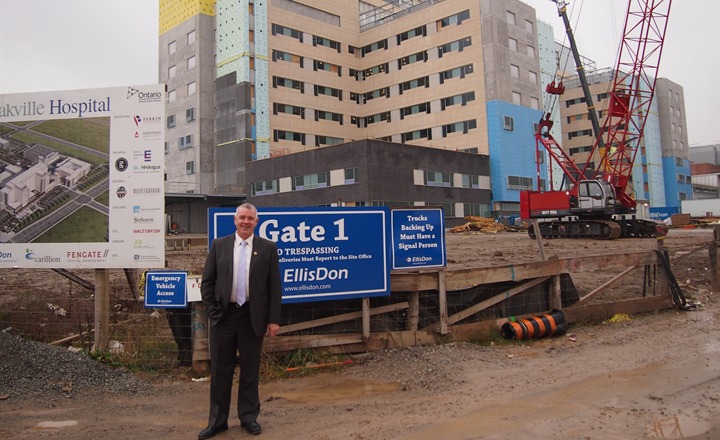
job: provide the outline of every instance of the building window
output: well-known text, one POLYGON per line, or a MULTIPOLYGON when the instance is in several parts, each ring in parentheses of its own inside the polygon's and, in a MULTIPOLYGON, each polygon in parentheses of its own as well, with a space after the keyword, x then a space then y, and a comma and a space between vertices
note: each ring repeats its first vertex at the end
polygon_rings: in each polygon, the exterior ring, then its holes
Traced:
POLYGON ((305 190, 310 189, 327 187, 329 182, 329 172, 321 172, 317 173, 298 176, 292 176, 292 190, 296 191, 299 190, 305 190))
POLYGON ((365 123, 364 127, 366 127, 376 122, 384 121, 391 122, 391 115, 390 111, 385 111, 387 112, 384 112, 373 115, 368 116, 363 119, 365 123))
POLYGON ((165 141, 164 144, 164 153, 167 154, 169 153, 169 142, 165 141))
POLYGON ((324 46, 329 48, 334 49, 339 53, 341 53, 341 43, 336 41, 321 37, 317 36, 313 36, 313 46, 324 46))
POLYGON ((273 103, 273 114, 276 115, 282 113, 296 115, 301 117, 301 119, 305 119, 305 109, 302 107, 284 104, 278 103, 273 103))
POLYGON ((365 103, 370 100, 377 98, 384 97, 388 97, 390 96, 388 87, 383 88, 379 89, 369 92, 363 94, 363 103, 365 103))
POLYGON ((534 32, 534 28, 533 24, 534 23, 529 20, 525 20, 525 29, 526 31, 531 33, 534 32))
POLYGON ((429 171, 424 171, 424 185, 429 186, 433 186, 452 187, 452 174, 447 172, 429 171))
POLYGON ((675 158, 676 164, 676 166, 681 167, 684 165, 684 161, 683 158, 677 157, 675 158))
POLYGON ((384 63, 379 65, 371 67, 372 68, 364 69, 362 72, 362 80, 364 80, 369 77, 376 74, 384 73, 388 73, 389 67, 388 63, 384 63))
POLYGON ((418 113, 425 113, 429 114, 431 111, 431 107, 430 102, 425 102, 423 103, 417 104, 410 106, 402 108, 400 110, 401 119, 404 119, 405 116, 407 116, 418 113))
POLYGON ((172 128, 176 126, 175 117, 175 115, 169 115, 167 118, 167 128, 172 128))
POLYGON ((522 104, 521 98, 521 94, 518 92, 512 92, 512 94, 513 104, 520 105, 522 104))
POLYGON ((464 78, 464 76, 473 72, 473 64, 469 64, 467 65, 447 70, 439 73, 439 77, 441 85, 446 80, 453 78, 459 77, 460 78, 464 78))
POLYGON ((463 204, 464 210, 464 216, 485 217, 490 217, 490 205, 484 204, 472 204, 467 203, 463 204))
POLYGON ((186 122, 191 122, 195 120, 195 109, 193 108, 189 108, 187 109, 186 110, 186 122))
POLYGON ((510 116, 503 116, 503 129, 509 131, 513 131, 514 127, 514 121, 512 117, 510 116))
POLYGON ((176 91, 174 90, 172 90, 168 92, 168 101, 170 102, 174 102, 176 99, 176 91))
POLYGON ((529 82, 533 84, 537 84, 537 73, 532 71, 530 71, 528 72, 529 76, 529 82))
POLYGON ((290 53, 277 50, 273 50, 272 55, 272 61, 281 61, 298 64, 301 67, 303 67, 303 57, 290 53))
POLYGON ((398 69, 402 69, 406 65, 421 61, 426 62, 428 58, 428 54, 426 50, 421 52, 418 52, 414 54, 398 59, 398 69))
POLYGON ((531 108, 538 110, 540 109, 539 99, 535 97, 531 97, 530 100, 531 108))
POLYGON ((419 139, 425 139, 432 140, 432 129, 422 129, 416 130, 411 132, 401 133, 401 142, 405 143, 405 142, 414 140, 419 139))
POLYGON ((175 65, 168 67, 168 78, 173 78, 176 76, 176 72, 177 70, 175 65))
POLYGON ((192 56, 187 59, 187 69, 190 70, 194 69, 196 65, 196 57, 194 56, 192 56))
POLYGON ((464 11, 457 13, 447 17, 441 19, 437 21, 437 29, 439 30, 445 27, 456 24, 459 25, 465 20, 469 18, 470 16, 469 10, 464 10, 464 11))
POLYGON ((193 95, 196 91, 196 83, 194 82, 190 82, 192 83, 187 84, 187 95, 193 95))
POLYGON ((357 166, 352 168, 345 168, 344 171, 344 183, 347 184, 351 184, 356 183, 359 181, 357 180, 358 174, 358 170, 357 166))
POLYGON ((513 78, 519 79, 519 67, 511 64, 510 67, 511 74, 512 78, 513 78))
POLYGON ((192 140, 192 135, 187 135, 185 136, 181 136, 178 140, 178 146, 180 150, 181 150, 193 147, 192 140))
POLYGON ((479 189, 479 177, 476 175, 468 175, 464 174, 460 177, 462 177, 462 187, 464 188, 475 189, 479 189))
POLYGON ((443 125, 442 130, 443 137, 447 137, 447 135, 453 133, 457 132, 468 133, 469 130, 476 128, 476 120, 474 119, 472 120, 464 121, 451 124, 443 125))
POLYGON ((187 34, 187 44, 189 45, 194 43, 196 39, 196 33, 194 29, 187 34))
POLYGON ((281 87, 285 87, 294 89, 298 90, 302 93, 304 93, 304 82, 298 81, 280 77, 273 76, 273 88, 281 87))
POLYGON ((448 107, 458 104, 465 106, 469 102, 475 100, 475 95, 474 91, 469 92, 448 97, 441 100, 441 109, 444 110, 448 107))
POLYGON ((276 142, 280 140, 293 141, 302 143, 302 145, 305 145, 305 134, 297 132, 281 130, 274 130, 274 141, 276 142))
POLYGON ((527 55, 533 58, 535 57, 535 49, 533 46, 529 45, 527 47, 527 55))
POLYGON ((279 192, 279 181, 276 179, 272 180, 269 180, 257 182, 253 182, 251 185, 251 190, 253 195, 263 195, 277 193, 279 192))
POLYGON ((681 200, 688 200, 688 198, 687 193, 683 192, 679 192, 678 195, 678 199, 681 200))
POLYGON ((315 141, 315 146, 331 145, 335 145, 340 144, 344 142, 344 139, 342 138, 326 136, 315 136, 316 142, 315 141))
POLYGON ((397 35, 397 45, 399 45, 404 41, 417 36, 427 36, 426 26, 424 25, 414 29, 401 33, 397 35))
POLYGON ((175 53, 177 49, 176 41, 173 41, 168 44, 168 53, 171 54, 175 53))
POLYGON ((513 38, 509 38, 508 41, 509 44, 508 45, 510 50, 514 52, 517 52, 517 40, 513 38))
POLYGON ((508 184, 506 189, 513 190, 533 190, 533 179, 528 177, 518 176, 508 176, 507 179, 508 184))
POLYGON ((580 130, 569 132, 568 133, 568 140, 572 139, 576 137, 585 136, 593 136, 592 131, 591 129, 587 129, 585 130, 580 130))
POLYGON ((407 90, 409 90, 418 87, 429 87, 429 77, 425 76, 412 80, 401 83, 399 85, 400 94, 407 90))
POLYGON ((316 96, 323 95, 335 97, 342 101, 342 90, 330 87, 323 86, 319 85, 314 85, 314 95, 316 96))
POLYGON ((506 16, 506 20, 509 25, 515 26, 516 24, 516 17, 514 13, 509 11, 507 11, 506 16))
POLYGON ((273 35, 282 35, 290 37, 296 39, 300 42, 303 42, 302 36, 302 32, 291 28, 276 24, 272 24, 271 31, 273 35))
POLYGON ((339 77, 341 75, 341 70, 342 70, 341 66, 317 60, 313 60, 313 70, 317 71, 320 70, 337 73, 339 77))
POLYGON ((315 120, 317 121, 321 120, 325 120, 337 122, 341 125, 343 125, 343 114, 337 113, 327 111, 315 110, 315 120))
POLYGON ((464 48, 472 45, 471 37, 467 37, 462 39, 447 43, 438 47, 438 57, 442 57, 445 54, 454 51, 462 52, 464 48))
POLYGON ((384 39, 368 45, 367 45, 362 48, 362 55, 363 57, 368 54, 374 51, 381 49, 387 49, 388 45, 387 44, 387 39, 384 39))
POLYGON ((188 161, 190 162, 186 162, 186 174, 194 174, 195 170, 194 169, 194 161, 188 161))

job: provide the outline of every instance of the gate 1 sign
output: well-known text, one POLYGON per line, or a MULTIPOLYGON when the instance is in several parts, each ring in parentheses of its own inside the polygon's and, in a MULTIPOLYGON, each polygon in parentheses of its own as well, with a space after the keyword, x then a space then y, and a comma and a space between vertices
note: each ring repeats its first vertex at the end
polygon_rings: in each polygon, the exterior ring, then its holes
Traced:
POLYGON ((392 221, 392 241, 393 269, 402 269, 434 267, 442 267, 446 266, 444 223, 443 210, 439 208, 435 209, 393 209, 391 217, 392 221))
MULTIPOLYGON (((390 295, 390 263, 388 219, 390 210, 381 207, 373 208, 258 208, 260 220, 254 233, 277 243, 279 256, 284 303, 305 302, 383 296, 390 295)), ((218 208, 209 210, 209 240, 234 233, 235 229, 233 218, 235 209, 218 208)))
POLYGON ((187 306, 187 272, 182 272, 160 271, 155 272, 147 271, 145 279, 145 307, 178 308, 182 308, 187 306))

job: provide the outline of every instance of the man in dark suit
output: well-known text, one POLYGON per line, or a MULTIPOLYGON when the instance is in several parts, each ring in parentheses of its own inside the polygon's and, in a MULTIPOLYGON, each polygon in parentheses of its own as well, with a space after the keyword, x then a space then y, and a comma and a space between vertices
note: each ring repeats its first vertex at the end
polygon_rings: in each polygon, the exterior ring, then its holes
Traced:
POLYGON ((208 426, 197 435, 199 439, 208 439, 228 429, 227 422, 230 408, 233 376, 239 351, 240 372, 237 411, 242 427, 251 434, 260 434, 261 426, 256 422, 260 411, 260 403, 258 390, 262 347, 264 336, 274 337, 279 329, 281 301, 281 281, 276 243, 253 234, 258 221, 257 209, 252 204, 244 203, 237 208, 234 221, 237 230, 235 234, 215 239, 211 245, 203 272, 201 286, 202 301, 210 322, 211 390, 208 426))

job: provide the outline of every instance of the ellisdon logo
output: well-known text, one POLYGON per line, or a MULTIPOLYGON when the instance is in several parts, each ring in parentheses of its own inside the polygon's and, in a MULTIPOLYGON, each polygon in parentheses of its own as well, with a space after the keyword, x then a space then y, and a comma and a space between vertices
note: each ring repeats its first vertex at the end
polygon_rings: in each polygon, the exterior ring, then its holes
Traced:
POLYGON ((6 260, 11 259, 13 258, 13 254, 9 252, 0 252, 0 259, 6 260))
POLYGON ((25 259, 33 261, 37 263, 56 263, 60 262, 60 258, 51 256, 47 256, 37 257, 31 249, 27 248, 26 250, 25 259))

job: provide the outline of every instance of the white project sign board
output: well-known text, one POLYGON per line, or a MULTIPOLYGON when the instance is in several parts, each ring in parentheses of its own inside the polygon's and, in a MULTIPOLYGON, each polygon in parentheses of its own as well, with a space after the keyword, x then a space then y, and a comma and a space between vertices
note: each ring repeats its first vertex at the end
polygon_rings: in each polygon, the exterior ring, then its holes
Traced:
POLYGON ((164 84, 151 85, 0 95, 0 268, 164 268, 164 155, 165 99, 164 84))

